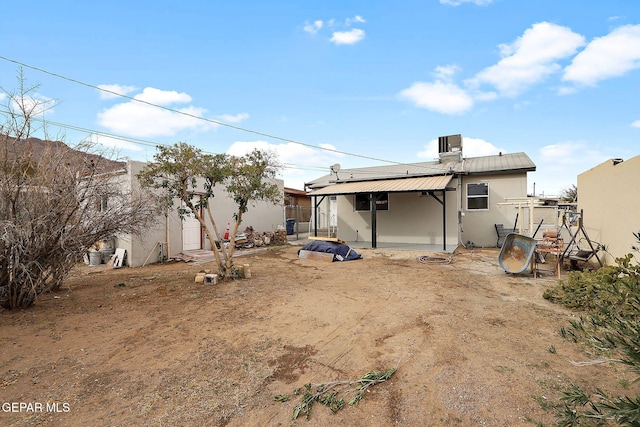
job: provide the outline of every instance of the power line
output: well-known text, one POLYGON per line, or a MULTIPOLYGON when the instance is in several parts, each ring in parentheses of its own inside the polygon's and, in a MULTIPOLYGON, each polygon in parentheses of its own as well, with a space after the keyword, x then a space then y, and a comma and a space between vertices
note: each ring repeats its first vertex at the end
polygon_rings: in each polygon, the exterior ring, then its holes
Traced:
MULTIPOLYGON (((186 112, 177 110, 164 106, 156 104, 107 89, 72 78, 37 67, 0 55, 0 59, 58 78, 119 97, 150 106, 162 109, 170 112, 210 123, 261 136, 281 141, 330 152, 374 161, 397 165, 404 165, 406 163, 377 158, 314 145, 274 135, 233 125, 223 122, 199 116, 186 112)), ((434 168, 424 165, 415 166, 429 170, 434 168)))
MULTIPOLYGON (((146 146, 154 148, 158 146, 170 146, 170 144, 150 141, 136 138, 129 137, 82 127, 75 125, 62 123, 46 119, 42 119, 32 116, 31 120, 41 122, 44 124, 48 124, 63 128, 100 136, 104 136, 110 138, 132 143, 133 144, 146 146)), ((303 167, 292 163, 283 163, 284 169, 293 169, 305 171, 312 171, 325 172, 327 168, 323 168, 318 166, 303 167)), ((11 114, 11 112, 4 110, 0 110, 0 113, 11 114)), ((217 154, 204 150, 200 150, 206 154, 217 154)), ((94 141, 99 144, 99 141, 94 141)))
POLYGON ((228 127, 237 130, 269 138, 291 143, 297 144, 311 148, 367 159, 382 162, 394 164, 401 164, 401 163, 378 158, 351 153, 305 143, 269 134, 262 132, 236 126, 223 122, 199 116, 186 112, 173 109, 165 106, 159 105, 143 100, 103 88, 52 72, 11 59, 0 55, 0 59, 46 74, 81 85, 117 96, 133 101, 168 111, 174 113, 201 120, 218 125, 228 127))

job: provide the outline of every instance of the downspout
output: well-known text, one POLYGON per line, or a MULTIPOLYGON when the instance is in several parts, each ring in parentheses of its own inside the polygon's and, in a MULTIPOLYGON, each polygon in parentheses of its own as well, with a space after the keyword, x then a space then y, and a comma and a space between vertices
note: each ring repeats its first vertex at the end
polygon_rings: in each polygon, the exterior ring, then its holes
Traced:
POLYGON ((463 228, 463 219, 465 215, 464 209, 463 186, 463 178, 465 171, 465 160, 462 156, 461 170, 457 177, 458 177, 458 240, 458 245, 462 245, 466 250, 467 248, 464 243, 462 238, 463 228))
POLYGON ((463 220, 464 216, 463 203, 464 202, 463 197, 462 191, 463 187, 463 174, 458 174, 457 177, 458 185, 457 183, 458 191, 458 245, 461 245, 466 248, 462 238, 463 228, 463 220))

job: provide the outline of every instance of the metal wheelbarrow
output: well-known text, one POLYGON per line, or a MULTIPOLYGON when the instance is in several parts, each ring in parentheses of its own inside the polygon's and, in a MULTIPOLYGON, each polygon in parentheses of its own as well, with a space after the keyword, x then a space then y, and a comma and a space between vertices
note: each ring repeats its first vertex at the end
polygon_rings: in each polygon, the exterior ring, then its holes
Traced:
POLYGON ((533 257, 536 250, 536 242, 533 238, 515 233, 510 233, 506 236, 498 257, 499 266, 509 273, 513 274, 522 273, 531 267, 533 257))

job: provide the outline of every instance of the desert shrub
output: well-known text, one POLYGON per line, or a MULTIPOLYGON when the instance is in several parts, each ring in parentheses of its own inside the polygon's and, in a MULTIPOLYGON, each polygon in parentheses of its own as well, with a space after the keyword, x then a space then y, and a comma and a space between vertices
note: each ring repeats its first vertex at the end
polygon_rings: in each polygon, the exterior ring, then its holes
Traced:
POLYGON ((625 257, 616 259, 616 265, 605 265, 597 270, 580 272, 569 272, 567 280, 561 281, 555 286, 549 288, 543 293, 544 298, 567 307, 588 312, 599 312, 603 314, 619 312, 626 313, 624 317, 633 317, 638 315, 633 303, 634 296, 640 292, 640 265, 632 265, 632 255, 628 253, 625 257))
MULTIPOLYGON (((605 266, 596 271, 587 271, 579 273, 570 273, 569 278, 548 289, 544 294, 545 298, 582 312, 580 318, 561 330, 561 334, 574 342, 586 345, 592 353, 600 355, 607 361, 625 365, 637 378, 631 383, 635 385, 640 378, 640 265, 634 262, 633 253, 616 260, 616 265, 605 266)), ((609 425, 640 426, 640 396, 637 392, 630 396, 612 396, 604 390, 598 389, 589 391, 573 383, 569 388, 563 391, 560 404, 554 406, 557 411, 558 426, 600 426, 609 425)), ((640 236, 634 234, 640 241, 640 236)))

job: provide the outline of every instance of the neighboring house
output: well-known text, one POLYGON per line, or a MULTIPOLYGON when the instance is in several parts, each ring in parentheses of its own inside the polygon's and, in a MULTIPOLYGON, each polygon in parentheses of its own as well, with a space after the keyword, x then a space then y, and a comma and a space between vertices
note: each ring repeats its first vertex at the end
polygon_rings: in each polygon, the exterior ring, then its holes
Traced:
POLYGON ((284 187, 285 218, 295 219, 299 223, 308 223, 311 218, 311 200, 306 191, 294 189, 288 187, 284 187))
MULTIPOLYGON (((169 211, 167 216, 159 215, 155 226, 150 228, 142 236, 118 236, 115 247, 127 249, 127 259, 126 264, 131 267, 157 262, 160 255, 170 258, 175 256, 186 250, 211 249, 210 245, 204 234, 203 229, 192 214, 181 220, 176 209, 181 202, 177 201, 173 209, 169 211)), ((251 226, 258 232, 271 231, 282 225, 282 204, 274 204, 267 202, 258 201, 250 203, 248 212, 243 215, 243 220, 238 232, 244 232, 246 227, 251 226)), ((215 197, 211 200, 212 210, 219 232, 224 235, 228 222, 233 222, 233 214, 237 212, 237 207, 232 199, 226 193, 223 186, 216 186, 215 197)), ((136 175, 145 167, 145 162, 129 161, 126 166, 117 177, 118 183, 126 189, 133 191, 151 191, 141 189, 136 175)), ((277 185, 284 192, 284 185, 282 180, 276 180, 277 185)), ((202 213, 209 225, 206 213, 202 213)))
POLYGON ((640 155, 627 160, 617 159, 611 159, 578 175, 577 179, 578 197, 578 208, 584 213, 584 226, 590 239, 599 243, 606 245, 608 254, 604 254, 604 262, 611 264, 617 258, 632 252, 632 246, 639 246, 632 234, 640 232, 640 191, 637 186, 640 181, 640 155))
POLYGON ((453 250, 458 244, 472 242, 475 246, 496 247, 496 224, 513 225, 517 209, 514 204, 503 204, 512 200, 527 200, 527 173, 535 170, 535 165, 525 153, 502 154, 471 158, 463 158, 461 135, 439 138, 439 161, 349 169, 334 168, 334 173, 321 177, 306 184, 314 201, 314 218, 318 218, 312 230, 331 228, 331 220, 335 218, 336 236, 349 242, 367 242, 376 248, 378 243, 436 245, 445 250, 453 250))

